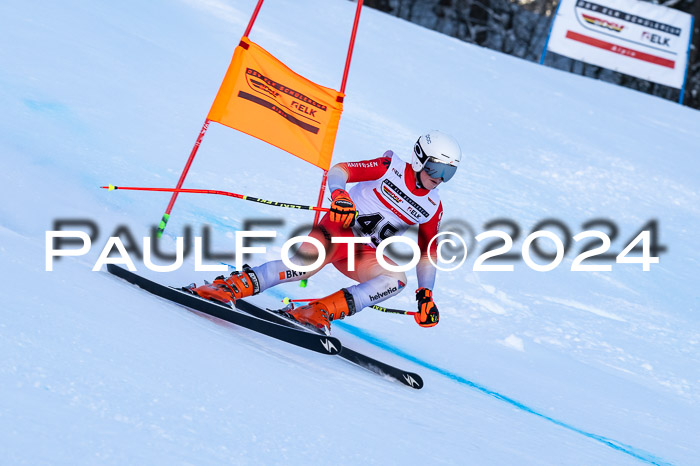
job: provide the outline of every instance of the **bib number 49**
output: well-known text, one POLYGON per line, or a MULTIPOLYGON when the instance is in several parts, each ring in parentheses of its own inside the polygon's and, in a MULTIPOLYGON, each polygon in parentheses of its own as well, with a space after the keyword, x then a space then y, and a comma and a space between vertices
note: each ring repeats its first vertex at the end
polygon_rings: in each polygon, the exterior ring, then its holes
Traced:
POLYGON ((361 215, 356 218, 356 221, 360 228, 361 232, 365 235, 370 236, 374 244, 377 245, 383 240, 395 235, 399 230, 388 222, 385 223, 381 226, 378 225, 385 219, 382 215, 378 213, 368 214, 361 215), (378 230, 377 234, 374 233, 378 230))

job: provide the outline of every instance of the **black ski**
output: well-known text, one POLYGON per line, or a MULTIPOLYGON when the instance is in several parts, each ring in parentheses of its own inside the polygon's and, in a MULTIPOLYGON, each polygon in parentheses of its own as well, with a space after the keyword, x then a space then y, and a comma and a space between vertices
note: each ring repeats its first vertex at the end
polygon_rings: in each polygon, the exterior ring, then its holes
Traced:
MULTIPOLYGON (((339 356, 357 365, 377 374, 390 377, 412 388, 419 389, 423 388, 423 381, 420 375, 412 372, 405 371, 389 364, 382 362, 344 346, 343 346, 340 352, 339 356)), ((256 317, 280 324, 292 328, 297 328, 308 329, 309 333, 313 331, 321 333, 319 330, 304 326, 295 321, 289 317, 286 317, 282 311, 278 310, 263 309, 246 302, 238 300, 235 305, 240 309, 256 317)))
MULTIPOLYGON (((108 264, 107 268, 109 272, 153 294, 197 311, 232 323, 285 342, 324 354, 336 355, 343 349, 340 341, 336 338, 323 335, 319 335, 286 325, 281 325, 264 318, 239 312, 228 306, 203 299, 193 294, 154 282, 113 264, 108 264)), ((247 311, 254 306, 239 299, 236 304, 240 309, 247 311)))

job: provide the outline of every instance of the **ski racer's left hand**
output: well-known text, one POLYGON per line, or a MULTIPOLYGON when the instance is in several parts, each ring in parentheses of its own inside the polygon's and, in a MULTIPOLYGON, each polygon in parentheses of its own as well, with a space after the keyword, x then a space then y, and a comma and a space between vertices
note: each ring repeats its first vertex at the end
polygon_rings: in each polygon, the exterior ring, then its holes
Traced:
POLYGON ((418 308, 418 312, 414 316, 415 321, 422 327, 432 327, 438 324, 439 320, 439 314, 438 309, 434 302, 433 303, 432 291, 426 288, 419 288, 416 292, 416 297, 418 308))
POLYGON ((357 210, 352 200, 347 192, 342 189, 336 189, 331 196, 333 200, 330 206, 330 218, 331 222, 342 223, 342 227, 346 229, 354 225, 357 214, 357 210))

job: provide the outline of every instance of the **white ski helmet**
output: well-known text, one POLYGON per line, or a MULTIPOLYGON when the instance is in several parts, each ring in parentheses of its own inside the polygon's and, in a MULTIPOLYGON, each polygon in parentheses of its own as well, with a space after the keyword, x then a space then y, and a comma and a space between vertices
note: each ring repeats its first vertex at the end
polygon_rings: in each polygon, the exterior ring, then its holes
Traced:
POLYGON ((445 133, 435 130, 433 130, 419 137, 415 144, 412 159, 412 168, 416 173, 425 170, 428 175, 433 178, 442 178, 445 183, 450 180, 458 168, 462 155, 461 148, 455 139, 451 136, 445 133))

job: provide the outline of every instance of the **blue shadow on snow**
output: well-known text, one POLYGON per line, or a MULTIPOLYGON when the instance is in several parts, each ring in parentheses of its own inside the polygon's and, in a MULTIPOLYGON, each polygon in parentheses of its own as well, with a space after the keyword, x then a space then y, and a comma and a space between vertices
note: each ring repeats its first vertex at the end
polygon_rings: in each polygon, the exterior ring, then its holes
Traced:
POLYGON ((660 466, 672 464, 664 461, 652 454, 606 437, 588 432, 539 412, 516 400, 434 365, 408 353, 401 349, 388 343, 366 331, 345 322, 337 321, 334 325, 351 334, 371 344, 448 378, 458 383, 469 387, 508 404, 520 410, 534 415, 566 429, 599 442, 609 447, 647 463, 660 466))

